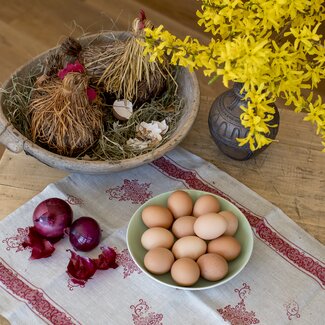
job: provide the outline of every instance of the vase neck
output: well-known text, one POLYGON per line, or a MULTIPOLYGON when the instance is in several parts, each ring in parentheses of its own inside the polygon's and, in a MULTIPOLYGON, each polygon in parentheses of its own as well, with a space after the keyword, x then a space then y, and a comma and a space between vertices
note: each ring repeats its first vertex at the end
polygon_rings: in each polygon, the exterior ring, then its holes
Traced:
POLYGON ((244 90, 241 94, 241 89, 243 88, 244 84, 245 83, 235 82, 233 86, 233 90, 236 95, 237 96, 241 98, 244 98, 246 94, 246 93, 244 90))

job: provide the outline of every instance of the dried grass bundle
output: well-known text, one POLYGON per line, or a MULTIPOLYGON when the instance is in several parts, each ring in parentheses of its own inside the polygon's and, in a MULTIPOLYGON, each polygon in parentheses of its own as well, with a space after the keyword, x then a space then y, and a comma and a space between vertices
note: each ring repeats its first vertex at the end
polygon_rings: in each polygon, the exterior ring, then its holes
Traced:
POLYGON ((89 45, 82 47, 78 40, 71 37, 67 37, 62 43, 60 47, 61 52, 65 55, 75 58, 84 66, 86 70, 88 75, 94 84, 98 84, 101 77, 109 64, 113 61, 118 60, 122 56, 124 49, 125 45, 123 41, 119 40, 113 40, 104 43, 97 40, 95 42, 91 42, 89 45))
POLYGON ((169 73, 169 69, 167 61, 162 64, 158 62, 149 62, 149 55, 143 56, 144 49, 141 42, 144 38, 144 28, 152 26, 151 22, 147 19, 142 11, 140 17, 134 20, 130 36, 124 40, 113 40, 106 43, 94 42, 83 48, 78 41, 70 37, 65 40, 61 46, 61 50, 67 55, 74 56, 82 63, 93 82, 103 87, 106 92, 114 94, 117 99, 127 99, 134 103, 141 104, 161 94, 166 84, 166 79, 169 73))
POLYGON ((113 62, 117 62, 122 56, 124 51, 125 46, 125 42, 120 40, 115 40, 111 42, 104 45, 99 44, 97 45, 91 45, 85 48, 80 54, 80 60, 83 64, 87 72, 92 79, 95 83, 99 84, 102 76, 105 71, 113 62))
POLYGON ((93 145, 97 140, 100 134, 102 125, 102 113, 99 101, 95 100, 94 102, 90 103, 87 95, 88 79, 86 75, 78 73, 68 73, 63 80, 57 78, 53 78, 45 83, 38 85, 33 92, 31 101, 29 107, 32 141, 41 143, 61 155, 74 156, 87 149, 93 145))
POLYGON ((44 65, 43 75, 45 75, 49 77, 52 77, 57 75, 58 71, 64 67, 64 59, 61 53, 57 51, 52 51, 54 52, 50 52, 46 58, 44 65))
POLYGON ((167 67, 167 63, 163 64, 156 62, 149 62, 149 55, 143 56, 143 47, 140 42, 144 37, 144 33, 143 29, 146 27, 151 27, 150 21, 146 20, 144 15, 140 18, 136 18, 133 23, 132 33, 131 37, 124 42, 112 48, 113 50, 108 57, 107 66, 100 79, 99 82, 103 84, 106 91, 116 94, 117 98, 122 99, 124 98, 134 102, 136 101, 142 103, 150 99, 155 97, 161 93, 166 83, 166 77, 168 74, 167 67))

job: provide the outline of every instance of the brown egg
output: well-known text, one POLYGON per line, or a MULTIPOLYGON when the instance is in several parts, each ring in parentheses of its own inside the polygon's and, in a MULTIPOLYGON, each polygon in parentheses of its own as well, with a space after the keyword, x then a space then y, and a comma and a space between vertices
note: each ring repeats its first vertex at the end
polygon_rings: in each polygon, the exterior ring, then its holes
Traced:
POLYGON ((217 254, 211 253, 203 254, 197 261, 198 266, 199 264, 201 276, 205 279, 211 281, 217 281, 225 277, 228 272, 228 264, 226 260, 221 256, 217 254))
POLYGON ((167 205, 169 209, 172 213, 174 217, 175 218, 179 218, 179 217, 192 215, 193 203, 192 199, 188 193, 184 191, 179 190, 174 192, 169 196, 167 203, 167 205))
POLYGON ((194 224, 196 220, 196 218, 192 216, 184 216, 175 220, 172 227, 172 231, 174 235, 178 238, 194 235, 194 224))
POLYGON ((177 239, 172 248, 172 251, 176 259, 187 257, 191 258, 195 260, 200 256, 206 252, 207 246, 206 242, 200 238, 196 236, 188 236, 177 239))
POLYGON ((211 240, 216 238, 222 235, 225 231, 227 227, 227 223, 224 217, 216 213, 208 213, 198 217, 194 224, 194 231, 196 235, 205 240, 211 240))
POLYGON ((144 208, 142 212, 142 219, 145 225, 150 228, 155 227, 160 227, 168 229, 172 224, 174 220, 174 219, 170 211, 165 207, 156 205, 152 205, 144 208))
POLYGON ((181 258, 175 261, 172 266, 171 269, 171 276, 176 283, 182 286, 190 286, 196 283, 198 280, 200 276, 200 269, 198 265, 193 259, 188 258, 184 257, 186 258, 181 258))
POLYGON ((159 274, 157 275, 163 274, 169 272, 174 261, 174 256, 171 251, 166 248, 161 247, 157 247, 152 249, 147 252, 144 258, 144 264, 148 271, 154 274, 159 274))
POLYGON ((218 200, 218 199, 211 195, 204 195, 200 197, 199 197, 194 204, 193 211, 193 216, 198 217, 205 214, 212 212, 216 213, 220 211, 220 204, 218 200))
POLYGON ((224 257, 227 261, 231 261, 238 257, 241 251, 241 247, 239 242, 233 237, 231 236, 224 235, 210 241, 208 244, 208 252, 211 253, 215 253, 220 255, 224 257))
POLYGON ((141 241, 142 246, 147 250, 154 249, 152 248, 160 247, 171 248, 174 242, 174 235, 168 230, 164 228, 158 227, 154 227, 148 229, 142 234, 141 241))
POLYGON ((230 211, 220 211, 218 214, 222 215, 226 220, 228 225, 226 230, 224 234, 227 235, 233 236, 236 232, 238 228, 238 219, 235 214, 234 214, 230 211))

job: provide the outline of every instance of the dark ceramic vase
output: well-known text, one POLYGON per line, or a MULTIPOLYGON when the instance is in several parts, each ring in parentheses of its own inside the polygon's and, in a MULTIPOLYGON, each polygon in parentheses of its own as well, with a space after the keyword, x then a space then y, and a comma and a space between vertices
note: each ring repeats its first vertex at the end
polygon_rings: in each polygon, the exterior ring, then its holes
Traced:
MULTIPOLYGON (((247 106, 247 101, 243 100, 244 94, 239 93, 243 85, 239 83, 235 83, 233 88, 223 93, 215 99, 211 107, 208 120, 210 132, 215 142, 224 154, 236 160, 246 160, 255 156, 266 148, 268 146, 265 146, 253 152, 249 149, 249 143, 241 147, 235 138, 245 138, 250 129, 244 127, 241 123, 240 116, 243 112, 239 106, 247 106)), ((278 131, 278 126, 276 127, 270 128, 270 132, 267 136, 272 139, 275 139, 278 131)), ((274 104, 275 112, 274 117, 270 124, 279 124, 279 113, 277 108, 274 104)))

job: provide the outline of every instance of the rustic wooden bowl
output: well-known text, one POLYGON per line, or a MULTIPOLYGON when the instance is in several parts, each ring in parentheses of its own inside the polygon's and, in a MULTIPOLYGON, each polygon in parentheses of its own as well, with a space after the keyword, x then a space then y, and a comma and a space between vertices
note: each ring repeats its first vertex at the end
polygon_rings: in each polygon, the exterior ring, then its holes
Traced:
MULTIPOLYGON (((8 120, 6 116, 7 108, 3 103, 4 97, 1 92, 0 96, 0 143, 4 144, 6 148, 16 153, 23 151, 49 166, 71 172, 91 174, 101 174, 133 168, 152 161, 160 157, 177 146, 189 131, 194 122, 199 110, 199 105, 200 93, 197 79, 194 73, 190 73, 187 69, 182 68, 177 78, 179 96, 183 99, 185 103, 182 116, 175 131, 167 142, 150 152, 133 158, 122 160, 90 161, 62 156, 49 151, 37 145, 20 133, 8 120)), ((82 44, 86 44, 92 41, 102 41, 114 39, 126 39, 128 32, 112 32, 107 34, 89 36, 85 37, 80 40, 82 44)), ((15 76, 25 76, 34 67, 43 62, 50 50, 41 54, 14 72, 15 76)), ((12 86, 12 76, 3 85, 3 89, 6 90, 12 86)))

